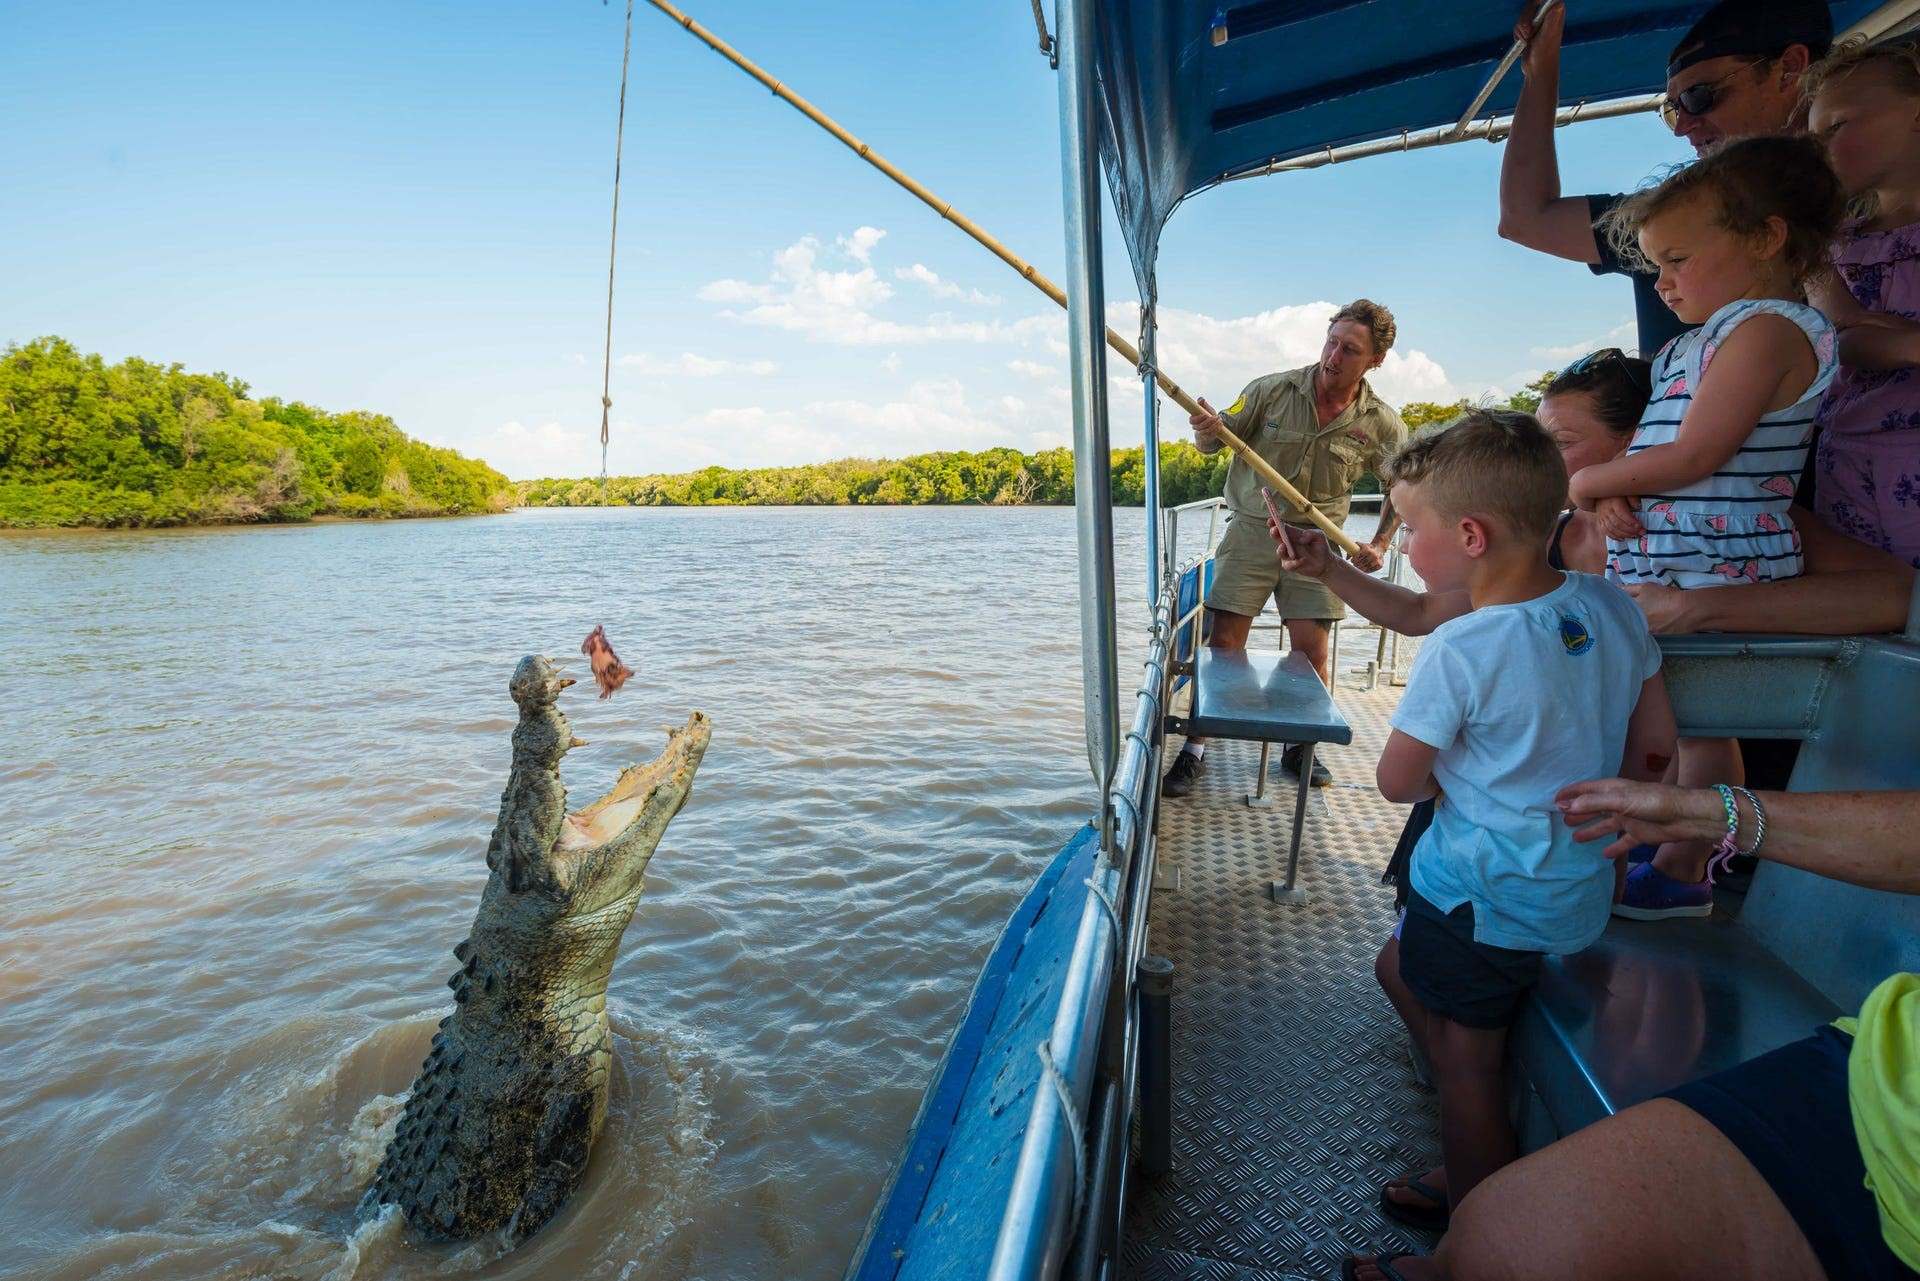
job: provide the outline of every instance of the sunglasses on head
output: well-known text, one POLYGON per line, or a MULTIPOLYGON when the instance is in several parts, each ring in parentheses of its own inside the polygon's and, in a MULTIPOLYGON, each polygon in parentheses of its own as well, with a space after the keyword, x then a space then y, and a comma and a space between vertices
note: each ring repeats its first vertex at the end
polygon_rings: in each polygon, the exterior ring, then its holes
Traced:
POLYGON ((1651 367, 1629 357, 1625 352, 1615 346, 1591 352, 1564 368, 1559 376, 1563 378, 1592 371, 1598 371, 1601 367, 1617 362, 1626 378, 1643 394, 1651 394, 1651 367))
POLYGON ((1659 113, 1669 129, 1677 129, 1679 115, 1683 113, 1698 118, 1710 113, 1721 101, 1725 93, 1723 86, 1733 77, 1769 61, 1768 57, 1762 55, 1718 78, 1687 86, 1677 94, 1667 95, 1660 104, 1659 113))

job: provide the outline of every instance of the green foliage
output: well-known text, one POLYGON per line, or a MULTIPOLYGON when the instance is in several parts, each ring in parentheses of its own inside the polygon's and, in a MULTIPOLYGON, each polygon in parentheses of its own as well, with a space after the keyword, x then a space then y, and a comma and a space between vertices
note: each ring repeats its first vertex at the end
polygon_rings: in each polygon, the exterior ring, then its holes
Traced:
POLYGON ((1509 397, 1505 407, 1531 413, 1537 410, 1547 388, 1557 375, 1557 371, 1547 371, 1529 383, 1525 389, 1509 397))
MULTIPOLYGON (((1065 447, 1026 454, 1008 447, 976 452, 938 452, 894 460, 845 460, 803 467, 732 470, 716 467, 685 474, 610 478, 603 484, 596 480, 550 479, 522 482, 515 486, 520 504, 528 506, 865 505, 1043 505, 1072 503, 1074 484, 1072 452, 1065 447)), ((1172 505, 1220 494, 1230 456, 1225 450, 1210 456, 1183 442, 1161 445, 1162 503, 1172 505)), ((1112 453, 1111 476, 1115 504, 1141 505, 1145 493, 1144 449, 1137 447, 1112 453)))
POLYGON ((1454 421, 1470 409, 1478 407, 1504 408, 1531 413, 1537 410, 1547 388, 1557 375, 1557 371, 1547 371, 1536 378, 1520 391, 1511 395, 1503 402, 1489 400, 1477 402, 1466 399, 1444 404, 1432 402, 1413 402, 1401 407, 1400 416, 1411 433, 1435 424, 1445 425, 1454 421))
POLYGON ((248 385, 223 373, 193 374, 131 357, 113 366, 52 337, 6 348, 0 359, 0 527, 63 526, 139 526, 303 520, 322 515, 361 516, 443 515, 500 509, 512 498, 507 479, 482 462, 410 439, 387 417, 361 412, 334 414, 300 403, 248 398, 248 385))

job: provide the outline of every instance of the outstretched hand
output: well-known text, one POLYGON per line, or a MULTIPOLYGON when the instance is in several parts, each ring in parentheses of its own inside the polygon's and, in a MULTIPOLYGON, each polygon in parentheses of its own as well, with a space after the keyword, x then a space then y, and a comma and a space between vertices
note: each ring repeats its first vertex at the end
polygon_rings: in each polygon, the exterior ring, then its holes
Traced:
POLYGON ((1724 828, 1724 809, 1718 795, 1710 789, 1688 789, 1665 784, 1611 778, 1575 783, 1561 790, 1555 799, 1568 825, 1577 827, 1573 839, 1583 843, 1616 836, 1603 852, 1607 858, 1619 858, 1637 845, 1694 840, 1713 840, 1724 828))
POLYGON ((1270 533, 1276 544, 1281 565, 1286 571, 1322 579, 1329 571, 1332 554, 1325 536, 1317 529, 1283 524, 1270 516, 1268 523, 1270 533))

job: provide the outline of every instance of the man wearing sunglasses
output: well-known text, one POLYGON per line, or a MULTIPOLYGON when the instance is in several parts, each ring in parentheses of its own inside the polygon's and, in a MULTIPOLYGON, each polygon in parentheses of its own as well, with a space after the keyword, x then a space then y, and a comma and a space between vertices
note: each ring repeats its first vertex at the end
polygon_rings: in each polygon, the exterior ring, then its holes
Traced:
MULTIPOLYGON (((1802 72, 1832 46, 1832 16, 1823 0, 1722 0, 1696 22, 1670 53, 1662 115, 1671 130, 1703 154, 1726 139, 1797 131, 1803 128, 1802 72)), ((1500 191, 1500 235, 1531 249, 1587 264, 1595 274, 1627 274, 1633 283, 1640 353, 1648 357, 1686 328, 1659 299, 1652 275, 1632 271, 1593 228, 1621 195, 1561 196, 1554 134, 1565 5, 1555 5, 1534 29, 1538 0, 1528 0, 1515 37, 1529 41, 1523 63, 1524 82, 1503 157, 1500 191)))

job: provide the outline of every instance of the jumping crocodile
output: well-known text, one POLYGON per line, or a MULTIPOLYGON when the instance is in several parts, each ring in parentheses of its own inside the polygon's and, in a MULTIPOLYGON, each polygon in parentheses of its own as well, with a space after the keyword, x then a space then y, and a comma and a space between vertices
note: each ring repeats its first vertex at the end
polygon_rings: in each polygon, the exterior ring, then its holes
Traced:
POLYGON ((575 740, 555 698, 575 681, 560 677, 546 657, 529 656, 520 661, 508 687, 521 715, 512 736, 512 764, 486 859, 490 873, 471 932, 453 951, 461 967, 450 978, 455 1010, 442 1020, 360 1212, 398 1205, 414 1228, 437 1238, 467 1239, 498 1231, 515 1245, 547 1224, 578 1185, 606 1115, 612 1055, 605 994, 618 945, 641 896, 645 867, 673 817, 685 802, 711 734, 707 717, 695 711, 655 761, 626 769, 607 795, 576 813, 567 813, 558 764, 575 740))

